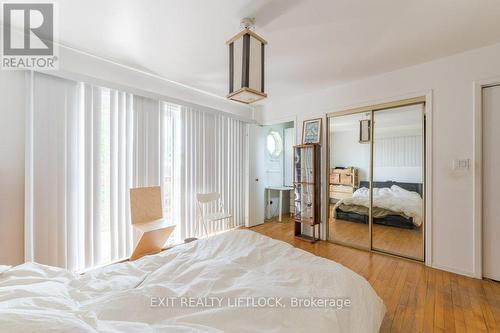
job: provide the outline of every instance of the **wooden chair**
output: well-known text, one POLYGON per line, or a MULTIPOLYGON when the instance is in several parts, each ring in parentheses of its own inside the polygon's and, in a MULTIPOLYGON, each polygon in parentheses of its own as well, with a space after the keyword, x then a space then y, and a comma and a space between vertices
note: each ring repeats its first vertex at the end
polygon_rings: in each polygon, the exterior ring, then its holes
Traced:
POLYGON ((207 225, 209 223, 214 223, 218 221, 227 220, 228 224, 227 228, 229 228, 229 220, 232 216, 232 215, 224 211, 224 207, 219 193, 213 192, 215 193, 197 193, 197 202, 199 218, 201 219, 201 222, 206 235, 208 236, 207 225), (217 212, 213 213, 205 213, 203 207, 206 205, 214 204, 218 204, 218 208, 217 212))
POLYGON ((175 228, 175 225, 172 225, 163 218, 163 212, 161 194, 161 188, 158 186, 150 187, 134 188, 130 189, 131 223, 141 234, 138 242, 129 260, 135 260, 145 255, 158 253, 162 250, 167 240, 175 228))

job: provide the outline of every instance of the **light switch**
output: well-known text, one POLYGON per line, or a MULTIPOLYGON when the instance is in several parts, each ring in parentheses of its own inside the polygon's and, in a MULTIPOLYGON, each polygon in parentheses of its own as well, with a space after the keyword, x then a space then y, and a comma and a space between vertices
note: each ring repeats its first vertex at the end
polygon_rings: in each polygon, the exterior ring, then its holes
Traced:
POLYGON ((457 159, 453 160, 452 168, 457 171, 460 170, 469 170, 470 168, 470 159, 457 159))

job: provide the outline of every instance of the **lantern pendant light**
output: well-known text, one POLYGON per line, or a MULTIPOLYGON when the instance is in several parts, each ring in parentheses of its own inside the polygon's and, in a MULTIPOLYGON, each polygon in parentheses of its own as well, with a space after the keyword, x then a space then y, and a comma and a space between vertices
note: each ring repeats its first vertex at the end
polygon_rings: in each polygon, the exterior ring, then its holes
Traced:
POLYGON ((243 30, 227 41, 226 43, 229 47, 229 93, 226 98, 247 104, 249 104, 268 97, 264 90, 264 50, 267 42, 253 31, 254 23, 254 18, 244 18, 241 22, 243 30))

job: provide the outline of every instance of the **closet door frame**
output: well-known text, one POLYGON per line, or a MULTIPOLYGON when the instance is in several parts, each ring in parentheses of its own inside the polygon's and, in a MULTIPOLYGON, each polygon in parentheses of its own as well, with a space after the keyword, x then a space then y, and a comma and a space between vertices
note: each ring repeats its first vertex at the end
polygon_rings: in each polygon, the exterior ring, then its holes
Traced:
POLYGON ((493 77, 486 79, 478 80, 473 82, 473 112, 474 116, 473 121, 473 161, 472 165, 473 185, 474 192, 473 197, 473 214, 474 240, 473 271, 471 276, 479 279, 483 278, 483 234, 483 201, 482 197, 483 187, 483 174, 482 170, 483 166, 483 156, 482 152, 483 144, 483 88, 500 85, 500 77, 493 77))
POLYGON ((429 146, 431 139, 431 119, 428 119, 430 112, 431 99, 432 94, 430 92, 426 94, 414 97, 377 104, 365 106, 334 112, 327 113, 327 117, 326 140, 327 144, 326 159, 326 193, 325 197, 326 217, 326 236, 328 241, 337 244, 376 253, 403 258, 418 262, 423 262, 430 265, 431 261, 431 253, 430 225, 429 227, 430 215, 429 210, 431 205, 428 202, 430 191, 430 162, 431 150, 429 146), (373 244, 373 220, 372 216, 373 202, 373 184, 374 160, 373 156, 374 152, 374 116, 376 111, 391 109, 420 104, 423 106, 422 127, 423 143, 422 156, 423 160, 422 167, 422 171, 423 189, 422 193, 423 205, 423 225, 422 229, 423 237, 423 249, 422 258, 416 258, 393 253, 379 249, 374 249, 373 244), (370 188, 369 207, 369 248, 336 240, 330 238, 329 228, 330 222, 329 182, 330 164, 330 122, 335 118, 360 113, 370 113, 370 163, 369 168, 370 172, 369 179, 370 188))

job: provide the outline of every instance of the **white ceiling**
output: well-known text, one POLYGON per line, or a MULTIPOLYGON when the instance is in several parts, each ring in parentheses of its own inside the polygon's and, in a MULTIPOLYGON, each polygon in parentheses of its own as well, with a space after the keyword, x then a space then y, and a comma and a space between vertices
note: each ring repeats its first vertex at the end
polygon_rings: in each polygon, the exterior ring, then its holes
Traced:
POLYGON ((500 0, 306 0, 170 0, 166 1, 154 0, 65 0, 59 2, 60 39, 61 43, 120 63, 151 72, 181 83, 223 96, 227 93, 228 69, 226 40, 239 31, 239 19, 246 16, 256 16, 256 31, 269 41, 266 58, 267 69, 266 89, 271 99, 294 95, 404 67, 466 50, 500 42, 500 0))

